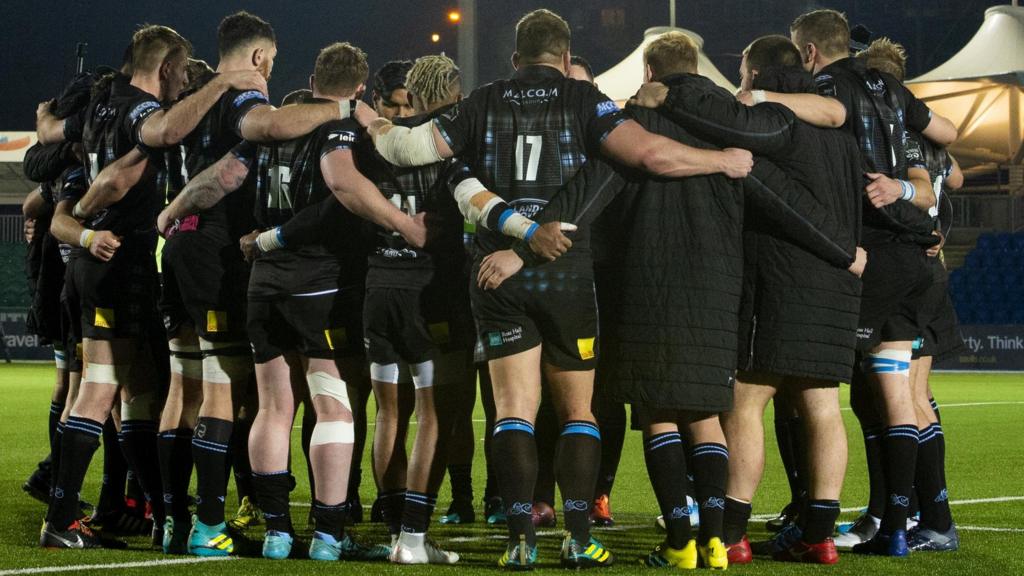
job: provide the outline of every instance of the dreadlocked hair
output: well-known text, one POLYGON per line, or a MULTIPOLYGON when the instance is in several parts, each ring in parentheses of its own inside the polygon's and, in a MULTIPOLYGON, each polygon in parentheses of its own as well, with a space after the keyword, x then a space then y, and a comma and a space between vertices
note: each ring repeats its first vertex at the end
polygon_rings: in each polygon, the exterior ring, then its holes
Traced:
POLYGON ((460 80, 460 73, 459 69, 453 60, 443 55, 429 55, 418 58, 408 73, 406 80, 406 88, 426 105, 432 105, 449 99, 458 87, 460 80))

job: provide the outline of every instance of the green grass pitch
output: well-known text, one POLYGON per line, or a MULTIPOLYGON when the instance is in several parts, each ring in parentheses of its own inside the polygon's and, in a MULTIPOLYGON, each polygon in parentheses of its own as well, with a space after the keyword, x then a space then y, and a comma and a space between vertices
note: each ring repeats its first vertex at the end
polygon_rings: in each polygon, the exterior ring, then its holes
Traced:
MULTIPOLYGON (((917 553, 906 559, 864 558, 845 553, 836 567, 787 565, 757 558, 752 565, 729 568, 738 574, 870 574, 991 576, 1024 573, 1024 439, 1024 375, 941 374, 933 376, 932 387, 940 403, 947 442, 947 468, 954 518, 961 527, 962 549, 957 553, 917 553), (1000 502, 962 502, 1006 498, 1000 502)), ((129 551, 45 551, 36 546, 44 506, 22 493, 20 485, 46 451, 46 419, 53 371, 48 365, 0 365, 0 576, 48 567, 59 573, 72 567, 84 574, 191 574, 242 575, 354 573, 372 574, 492 572, 503 545, 504 528, 489 528, 480 523, 461 527, 445 527, 435 524, 430 532, 437 540, 462 554, 463 560, 455 567, 401 567, 385 564, 344 563, 328 564, 299 560, 274 563, 254 557, 204 563, 165 564, 169 558, 148 547, 144 538, 131 539, 129 551), (84 571, 82 565, 109 565, 84 571)), ((617 564, 601 573, 631 573, 645 571, 637 563, 661 538, 652 526, 657 507, 646 476, 639 433, 629 432, 612 498, 617 527, 595 532, 617 555, 617 564)), ((844 509, 865 504, 868 495, 861 434, 851 411, 844 411, 850 447, 850 462, 842 498, 844 509)), ((778 511, 788 498, 788 490, 774 446, 770 420, 767 424, 769 453, 766 474, 754 505, 754 514, 764 516, 778 511)), ((555 572, 560 534, 551 530, 541 537, 541 570, 555 572)), ((83 497, 95 502, 101 473, 97 458, 84 486, 83 497)), ((291 499, 297 504, 310 501, 304 464, 297 468, 298 486, 291 499)), ((381 526, 366 524, 356 527, 362 541, 385 541, 386 535, 381 526)), ((477 442, 474 475, 478 499, 484 482, 482 442, 477 442)), ((308 507, 295 506, 292 512, 301 537, 309 537, 305 521, 308 507)), ((361 496, 364 503, 372 503, 375 493, 367 471, 361 496)), ((763 521, 751 522, 752 539, 764 539, 763 521)), ((449 495, 447 483, 440 492, 439 513, 447 508, 449 495)), ((482 411, 477 407, 477 438, 482 439, 482 411)), ((296 454, 300 454, 297 434, 292 438, 296 454)), ((255 539, 262 536, 259 528, 249 534, 255 539)), ((844 406, 848 404, 848 389, 843 389, 844 406)), ((843 514, 844 520, 856 516, 852 512, 843 514)), ((230 504, 236 501, 233 493, 227 497, 230 504)))

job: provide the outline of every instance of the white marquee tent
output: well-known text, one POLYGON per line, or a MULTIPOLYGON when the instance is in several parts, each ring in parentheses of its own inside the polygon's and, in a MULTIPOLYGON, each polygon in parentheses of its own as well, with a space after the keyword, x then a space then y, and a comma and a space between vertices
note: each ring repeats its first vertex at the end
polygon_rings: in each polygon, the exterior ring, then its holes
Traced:
POLYGON ((1024 149, 1022 145, 1024 74, 1024 8, 1013 6, 996 6, 986 10, 983 24, 973 38, 956 54, 943 64, 923 75, 908 81, 908 87, 935 111, 952 120, 958 127, 960 139, 949 149, 965 167, 1020 164, 1024 158, 1024 149))
POLYGON ((714 66, 704 53, 702 49, 704 41, 701 36, 689 30, 665 26, 651 28, 645 31, 643 40, 638 47, 623 60, 605 72, 597 76, 595 80, 600 90, 612 99, 620 102, 628 99, 636 93, 643 81, 644 70, 643 59, 644 49, 657 38, 667 32, 674 30, 683 32, 695 40, 701 50, 698 56, 698 73, 709 78, 718 85, 733 93, 738 89, 714 66))

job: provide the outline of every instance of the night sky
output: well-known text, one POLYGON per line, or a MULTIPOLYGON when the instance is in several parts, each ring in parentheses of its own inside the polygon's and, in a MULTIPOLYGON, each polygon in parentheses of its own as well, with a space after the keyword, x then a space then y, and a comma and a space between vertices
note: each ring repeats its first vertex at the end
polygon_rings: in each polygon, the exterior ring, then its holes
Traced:
MULTIPOLYGON (((111 0, 4 0, 0 12, 0 84, 0 130, 31 130, 37 102, 55 96, 74 71, 76 42, 89 42, 87 66, 118 63, 134 29, 143 22, 171 25, 194 43, 197 55, 216 65, 216 25, 224 15, 244 8, 270 21, 278 37, 279 52, 270 86, 272 101, 294 89, 306 86, 318 49, 334 41, 350 41, 369 54, 371 73, 388 60, 413 57, 442 50, 457 58, 455 25, 446 22, 446 11, 457 6, 457 0, 311 1, 250 0, 246 2, 150 0, 115 1, 111 0), (432 44, 429 37, 434 31, 442 35, 441 44, 432 44)), ((725 75, 738 84, 738 53, 755 37, 770 33, 788 34, 788 24, 802 12, 822 6, 845 11, 852 24, 863 23, 876 35, 886 35, 906 45, 910 54, 908 78, 929 70, 959 51, 982 23, 984 10, 996 2, 975 0, 907 0, 896 2, 877 0, 838 0, 826 3, 794 0, 773 1, 735 0, 678 0, 678 25, 695 31, 705 38, 705 52, 725 75)), ((483 83, 509 74, 516 19, 529 10, 544 6, 566 17, 573 29, 572 52, 587 57, 600 74, 635 48, 646 28, 668 24, 668 0, 550 0, 543 2, 507 0, 478 0, 479 80, 483 83)))

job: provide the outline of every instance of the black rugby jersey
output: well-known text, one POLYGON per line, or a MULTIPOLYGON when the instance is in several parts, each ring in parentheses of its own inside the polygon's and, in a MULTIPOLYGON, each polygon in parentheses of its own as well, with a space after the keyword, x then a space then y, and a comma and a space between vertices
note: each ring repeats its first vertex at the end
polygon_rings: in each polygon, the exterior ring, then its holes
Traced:
MULTIPOLYGON (((220 159, 242 141, 241 124, 246 114, 255 107, 269 104, 267 97, 259 91, 228 89, 203 117, 197 126, 181 143, 185 150, 184 163, 188 178, 193 178, 220 159)), ((231 243, 252 230, 252 194, 231 194, 197 216, 186 218, 179 228, 179 232, 198 230, 205 232, 203 239, 223 243, 231 243)), ((183 94, 182 99, 200 89, 216 77, 216 72, 202 77, 191 90, 183 94)))
POLYGON ((352 118, 325 123, 309 134, 288 142, 258 145, 243 143, 234 149, 235 155, 255 172, 256 198, 255 217, 260 228, 285 227, 301 212, 305 216, 315 212, 318 224, 313 231, 314 238, 293 241, 295 245, 261 255, 254 266, 250 281, 249 294, 251 298, 270 298, 288 295, 313 293, 361 284, 365 274, 367 247, 365 222, 347 210, 335 199, 322 174, 320 162, 325 155, 336 150, 352 150, 357 167, 361 168, 373 154, 372 143, 365 136, 365 130, 352 118))
MULTIPOLYGON (((566 78, 559 70, 548 66, 537 65, 520 68, 510 79, 500 80, 477 89, 468 97, 434 120, 450 148, 485 186, 526 217, 534 217, 560 188, 572 179, 589 157, 600 153, 600 146, 605 137, 626 118, 615 103, 589 83, 566 78)), ((477 257, 511 246, 513 241, 498 231, 477 229, 477 257)), ((580 234, 574 238, 573 254, 589 253, 588 234, 580 234)))
POLYGON ((103 168, 137 147, 148 155, 149 167, 144 176, 122 199, 96 214, 85 223, 88 228, 99 230, 109 230, 120 236, 136 234, 155 236, 154 221, 163 204, 163 196, 157 192, 156 174, 163 166, 162 151, 149 149, 142 143, 140 129, 145 119, 162 107, 156 97, 130 84, 130 77, 117 74, 94 95, 87 110, 83 141, 86 154, 85 164, 88 181, 92 182, 103 168))

